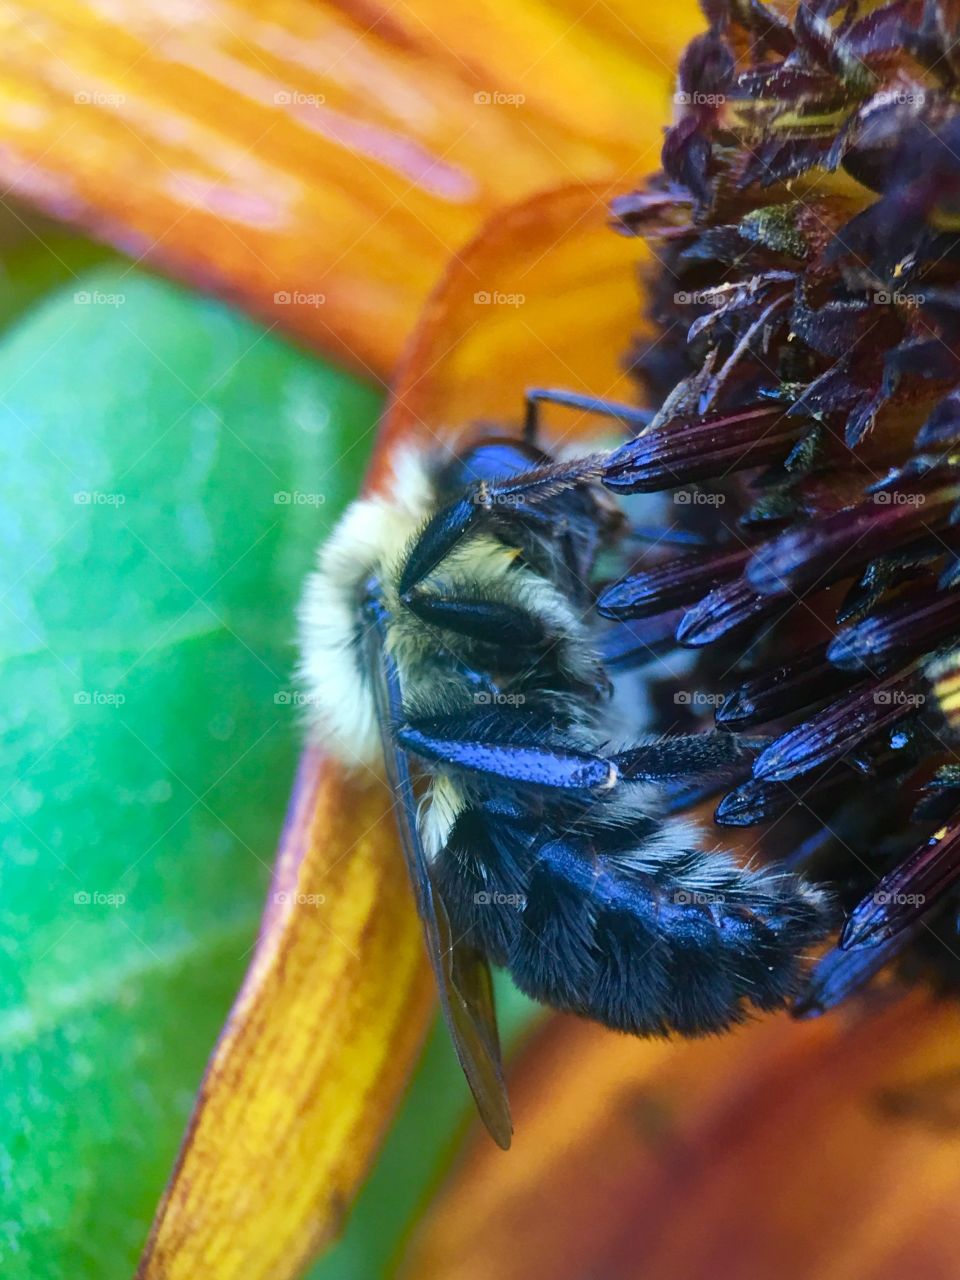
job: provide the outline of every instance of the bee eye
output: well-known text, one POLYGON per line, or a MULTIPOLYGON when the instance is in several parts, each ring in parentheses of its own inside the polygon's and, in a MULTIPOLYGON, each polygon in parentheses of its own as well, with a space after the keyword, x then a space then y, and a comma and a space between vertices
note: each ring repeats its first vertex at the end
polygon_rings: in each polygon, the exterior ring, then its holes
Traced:
POLYGON ((547 461, 548 456, 536 447, 519 440, 504 437, 482 441, 456 456, 446 464, 438 479, 438 491, 445 497, 455 497, 463 490, 482 482, 490 482, 529 471, 547 461))

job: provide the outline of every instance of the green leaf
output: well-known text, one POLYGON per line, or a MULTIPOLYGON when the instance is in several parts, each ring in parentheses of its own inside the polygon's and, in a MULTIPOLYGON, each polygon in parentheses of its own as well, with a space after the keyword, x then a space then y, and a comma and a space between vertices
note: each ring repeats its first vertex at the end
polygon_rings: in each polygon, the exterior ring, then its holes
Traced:
POLYGON ((0 1271, 6 1280, 128 1278, 179 1144, 206 1057, 243 974, 257 925, 300 737, 297 709, 290 697, 295 601, 315 545, 357 486, 378 406, 377 395, 223 307, 135 273, 111 269, 85 278, 44 304, 0 340, 0 581, 0 659, 3 663, 0 945, 0 1038, 4 1091, 0 1131, 0 1173, 10 1208, 0 1221, 0 1271))
POLYGON ((108 249, 34 215, 14 211, 9 204, 0 205, 0 330, 4 329, 19 317, 26 308, 47 292, 69 284, 73 288, 80 288, 80 276, 94 266, 121 260, 108 249))

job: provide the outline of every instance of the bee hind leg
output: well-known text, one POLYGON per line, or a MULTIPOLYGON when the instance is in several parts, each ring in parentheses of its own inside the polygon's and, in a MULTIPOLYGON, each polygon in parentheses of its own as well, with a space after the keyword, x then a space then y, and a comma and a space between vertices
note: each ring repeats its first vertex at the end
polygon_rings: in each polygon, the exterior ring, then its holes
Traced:
POLYGON ((393 728, 396 741, 405 750, 431 763, 551 791, 590 794, 607 792, 617 784, 617 768, 605 757, 575 748, 551 735, 538 718, 500 708, 470 714, 464 713, 409 719, 393 728))
POLYGON ((626 749, 611 757, 623 778, 628 781, 659 781, 724 770, 747 764, 751 758, 765 743, 760 740, 739 735, 711 731, 703 733, 666 735, 651 742, 626 749))

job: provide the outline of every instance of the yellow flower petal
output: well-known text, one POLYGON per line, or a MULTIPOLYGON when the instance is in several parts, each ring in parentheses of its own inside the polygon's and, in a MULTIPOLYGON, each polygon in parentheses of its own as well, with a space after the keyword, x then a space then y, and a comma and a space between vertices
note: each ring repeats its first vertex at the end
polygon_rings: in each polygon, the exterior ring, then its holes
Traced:
POLYGON ((660 9, 574 3, 543 5, 521 0, 473 4, 466 18, 443 0, 355 5, 295 0, 225 0, 172 7, 161 0, 11 0, 0 9, 4 54, 0 77, 0 180, 4 188, 192 282, 224 293, 272 322, 285 326, 369 376, 387 376, 443 263, 496 207, 563 180, 627 179, 654 167, 678 51, 703 21, 694 0, 676 0, 666 22, 660 9))
POLYGON ((524 1280, 534 1274, 569 1280, 591 1274, 636 1280, 669 1276, 673 1280, 748 1280, 776 1276, 786 1280, 897 1280, 906 1275, 953 1276, 960 1215, 960 1173, 955 1140, 960 1119, 960 1071, 957 1064, 960 1009, 916 995, 898 1002, 799 1025, 779 1016, 718 1039, 683 1043, 641 1042, 568 1019, 553 1019, 522 1058, 511 1082, 517 1137, 508 1161, 478 1135, 464 1164, 436 1201, 402 1269, 408 1280, 524 1280))
MULTIPOLYGON (((141 1266, 140 1280, 287 1280, 331 1238, 362 1180, 417 1052, 432 1000, 432 986, 384 785, 357 785, 314 752, 307 752, 281 847, 273 890, 249 973, 209 1067, 185 1143, 141 1266)), ((387 415, 370 481, 383 480, 382 462, 393 445, 412 437, 448 439, 453 428, 473 416, 506 413, 516 418, 529 379, 544 379, 603 392, 617 388, 617 353, 625 347, 637 305, 631 270, 637 247, 609 233, 601 190, 563 188, 502 212, 455 262, 430 301, 404 367, 402 393, 387 415), (474 303, 473 293, 482 276, 497 290, 513 279, 529 295, 522 306, 474 303), (533 341, 531 323, 544 340, 533 341)))

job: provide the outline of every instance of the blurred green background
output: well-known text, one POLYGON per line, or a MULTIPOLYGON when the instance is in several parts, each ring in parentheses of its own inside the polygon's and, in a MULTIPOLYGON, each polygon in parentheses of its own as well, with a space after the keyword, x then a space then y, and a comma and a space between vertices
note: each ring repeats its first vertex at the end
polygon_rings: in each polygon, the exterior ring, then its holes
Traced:
MULTIPOLYGON (((300 740, 297 711, 290 701, 295 601, 316 545, 359 485, 381 403, 377 393, 224 306, 156 279, 106 251, 40 221, 9 212, 0 226, 0 486, 0 638, 3 667, 0 899, 0 1056, 6 1090, 0 1133, 0 1271, 6 1280, 125 1280, 131 1273, 178 1147, 204 1065, 249 960, 300 740)), ((315 1280, 367 1280, 388 1273, 411 1223, 453 1153, 469 1114, 465 1087, 446 1039, 434 1030, 401 1114, 339 1245, 311 1272, 315 1280)), ((526 1001, 501 986, 505 1031, 515 1036, 533 1015, 526 1001)))

